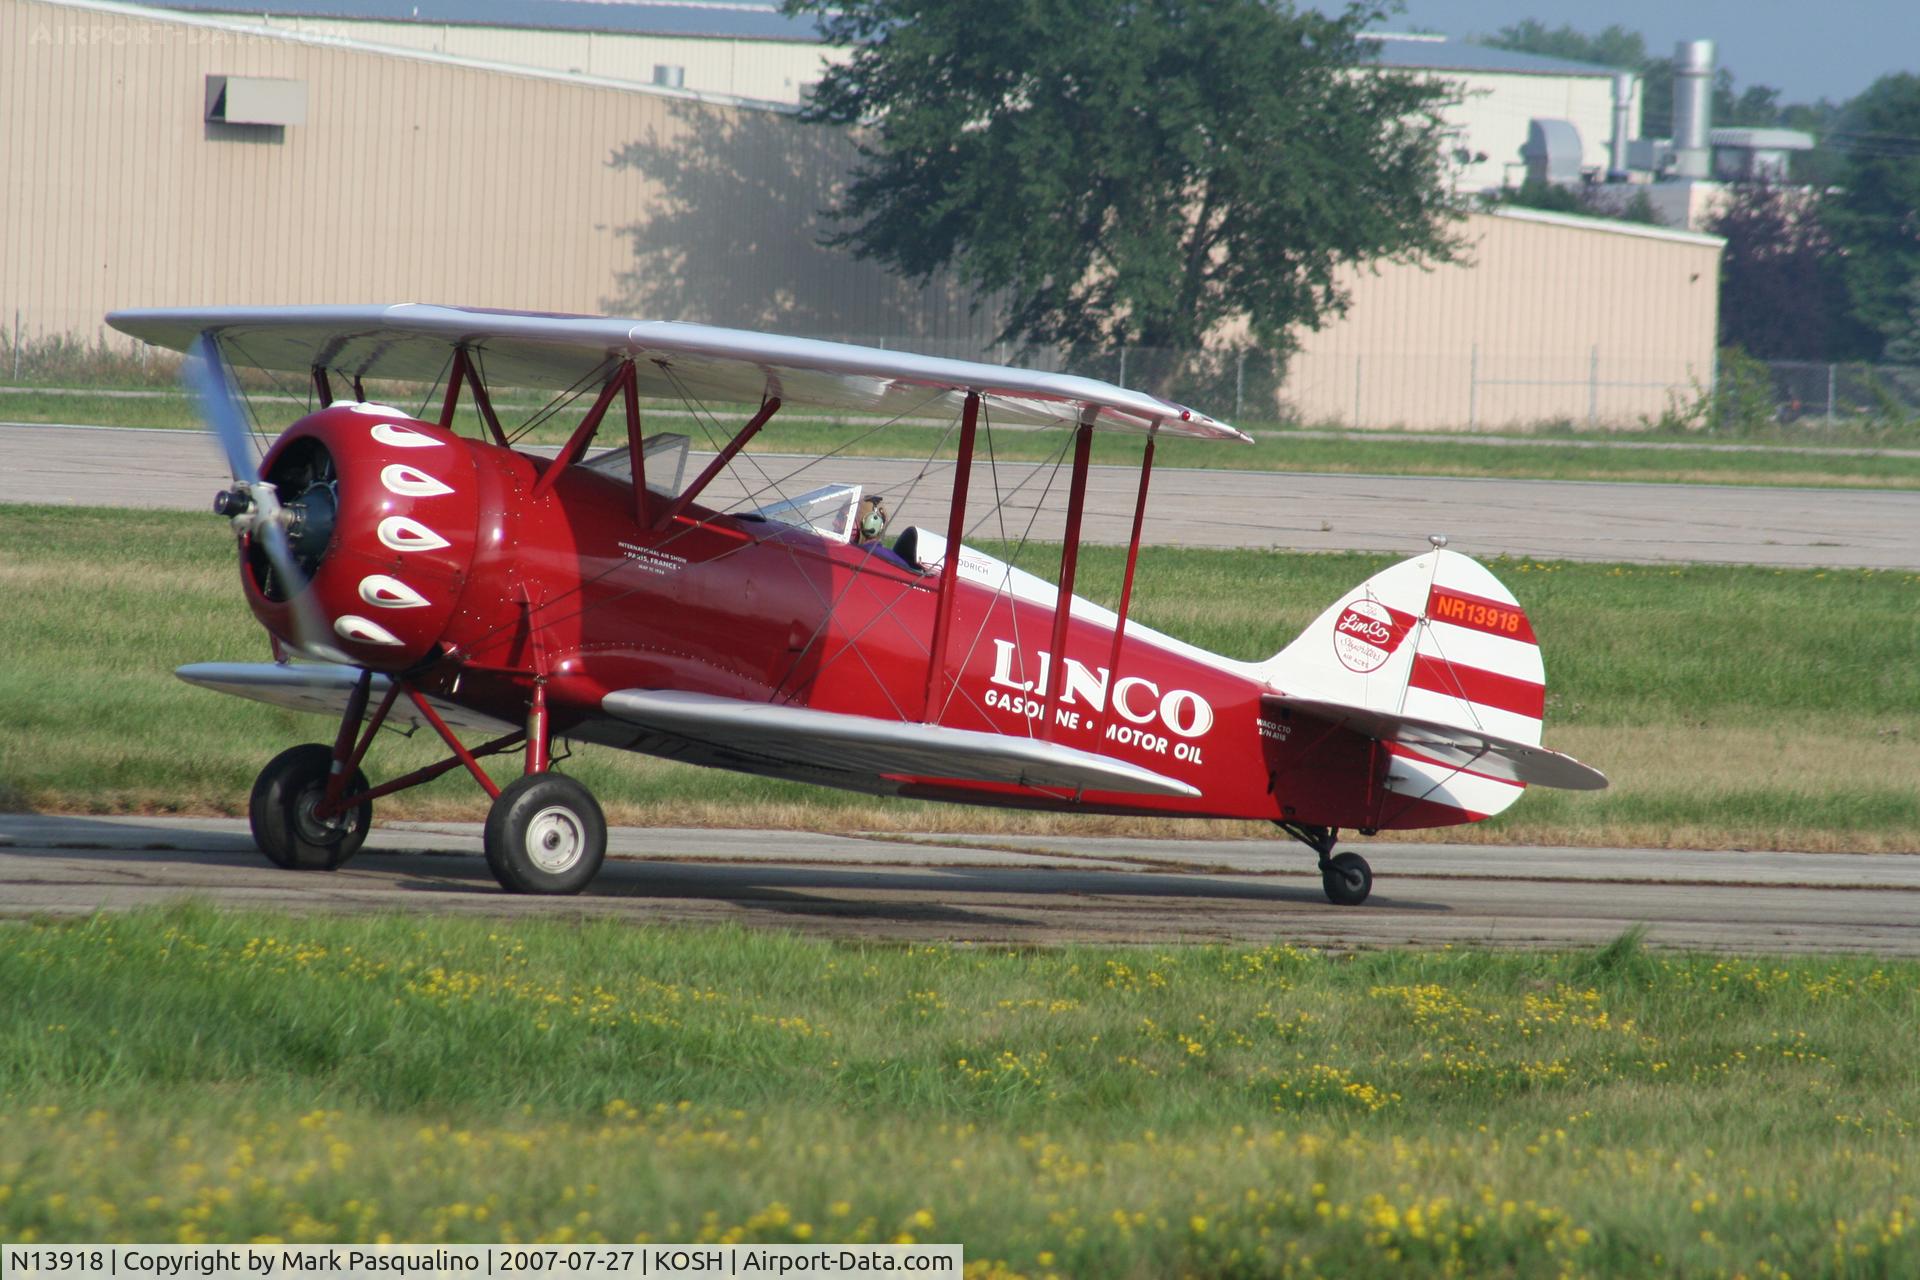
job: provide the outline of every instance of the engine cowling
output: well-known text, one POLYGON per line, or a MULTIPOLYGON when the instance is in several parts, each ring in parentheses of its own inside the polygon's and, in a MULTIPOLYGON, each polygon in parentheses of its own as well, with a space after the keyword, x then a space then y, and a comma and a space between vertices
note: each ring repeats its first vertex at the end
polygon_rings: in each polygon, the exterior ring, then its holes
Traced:
MULTIPOLYGON (((430 655, 440 641, 472 568, 479 520, 474 461, 466 440, 387 405, 340 402, 299 420, 278 439, 262 461, 261 473, 288 512, 287 536, 308 592, 331 634, 307 647, 317 656, 383 671, 405 670, 430 655)), ((256 538, 243 539, 242 574, 249 605, 272 634, 298 649, 288 585, 281 583, 256 538)))

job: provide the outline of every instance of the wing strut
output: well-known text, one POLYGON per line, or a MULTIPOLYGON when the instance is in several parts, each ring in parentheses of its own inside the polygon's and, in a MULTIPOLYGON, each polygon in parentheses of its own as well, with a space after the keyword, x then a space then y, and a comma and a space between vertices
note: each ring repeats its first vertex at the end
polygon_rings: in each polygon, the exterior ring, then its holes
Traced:
POLYGON ((477 364, 469 357, 466 362, 466 380, 476 405, 496 445, 503 448, 510 447, 510 443, 497 417, 488 392, 480 375, 477 364))
MULTIPOLYGON (((510 443, 502 429, 476 365, 465 345, 455 345, 438 425, 451 431, 463 384, 470 389, 477 409, 496 444, 503 448, 510 447, 510 443)), ((325 370, 315 367, 316 386, 324 387, 325 370)), ((365 399, 358 375, 353 381, 356 399, 365 399)))
MULTIPOLYGON (((1118 680, 1143 525, 1143 520, 1154 456, 1158 425, 1157 421, 1148 433, 1141 465, 1141 470, 1121 594, 1119 600, 1108 664, 1109 691, 1118 680)), ((1112 693, 1098 710, 1095 724, 1096 734, 1103 734, 1113 701, 1112 693)))
POLYGON ((630 469, 635 499, 635 520, 640 527, 649 527, 652 521, 651 496, 646 483, 642 418, 637 397, 636 378, 630 364, 623 390, 623 405, 626 418, 630 469))
POLYGON ((1040 730, 1041 736, 1050 742, 1055 736, 1055 709, 1059 693, 1065 684, 1067 632, 1070 620, 1088 475, 1093 424, 1090 410, 1077 430, 1050 647, 1052 656, 1040 730))
POLYGON ((781 409, 782 401, 777 397, 768 397, 754 416, 722 449, 696 479, 671 502, 657 519, 655 529, 664 528, 672 523, 705 489, 759 431, 781 409))
POLYGON ((632 361, 624 361, 607 380, 586 415, 538 480, 531 492, 531 497, 537 500, 551 490, 564 470, 579 461, 597 432, 613 400, 629 383, 633 376, 632 361))
POLYGON ((931 724, 938 720, 944 704, 942 688, 955 599, 955 587, 981 398, 978 392, 969 391, 964 402, 943 562, 939 583, 934 630, 930 650, 926 693, 922 721, 931 724))

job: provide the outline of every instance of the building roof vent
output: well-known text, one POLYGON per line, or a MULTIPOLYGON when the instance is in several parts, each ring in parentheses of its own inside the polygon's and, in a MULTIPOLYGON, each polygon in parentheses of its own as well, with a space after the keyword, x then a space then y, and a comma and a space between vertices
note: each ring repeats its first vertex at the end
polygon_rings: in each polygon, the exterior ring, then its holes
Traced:
POLYGON ((1564 119, 1536 117, 1530 121, 1527 141, 1519 151, 1526 164, 1527 182, 1557 185, 1572 185, 1582 181, 1583 150, 1579 133, 1572 123, 1564 119))
POLYGON ((216 75, 205 77, 205 121, 217 124, 260 126, 305 125, 307 116, 307 88, 304 80, 216 75))
POLYGON ((1813 150, 1814 142, 1812 135, 1804 131, 1772 128, 1717 128, 1710 131, 1709 137, 1713 150, 1713 172, 1716 179, 1729 182, 1752 181, 1780 182, 1789 180, 1792 153, 1813 150))

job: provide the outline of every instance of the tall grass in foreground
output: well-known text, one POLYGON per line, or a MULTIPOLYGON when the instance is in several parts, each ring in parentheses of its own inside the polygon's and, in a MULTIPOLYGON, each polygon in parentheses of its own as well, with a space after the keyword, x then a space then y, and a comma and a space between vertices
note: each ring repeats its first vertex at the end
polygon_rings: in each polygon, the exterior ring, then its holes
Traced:
POLYGON ((960 1240, 980 1274, 1120 1276, 1446 1274, 1913 1275, 1920 1267, 1914 1147, 1920 1104, 1910 1033, 1920 1012, 1920 964, 1866 959, 1753 959, 1644 953, 1631 936, 1602 951, 1505 954, 1444 951, 1329 955, 1285 947, 1035 951, 819 942, 776 933, 422 919, 261 916, 182 909, 0 930, 0 1234, 11 1240, 960 1240))
MULTIPOLYGON (((1719 847, 1920 850, 1920 574, 1494 561, 1490 564, 1528 607, 1548 670, 1547 741, 1608 771, 1616 786, 1604 794, 1535 791, 1494 823, 1449 831, 1448 838, 1719 847)), ((258 767, 288 744, 330 738, 332 723, 190 689, 170 675, 184 661, 265 661, 266 642, 242 600, 229 536, 212 517, 178 513, 0 506, 0 715, 0 807, 77 811, 240 812, 258 767)), ((594 788, 616 822, 1026 832, 1148 831, 1161 834, 1271 834, 1262 827, 1065 818, 887 801, 585 748, 564 766, 594 788)), ((1134 616, 1169 633, 1234 657, 1275 653, 1329 602, 1395 557, 1143 548, 1134 616)), ((377 804, 378 817, 482 817, 485 807, 469 779, 458 774, 377 804)), ((1086 548, 1078 581, 1082 593, 1110 604, 1118 594, 1123 556, 1114 548, 1086 548)), ((423 739, 386 738, 371 755, 370 774, 386 777, 438 757, 423 739)), ((1049 574, 1057 550, 1029 546, 1021 564, 1049 574)))

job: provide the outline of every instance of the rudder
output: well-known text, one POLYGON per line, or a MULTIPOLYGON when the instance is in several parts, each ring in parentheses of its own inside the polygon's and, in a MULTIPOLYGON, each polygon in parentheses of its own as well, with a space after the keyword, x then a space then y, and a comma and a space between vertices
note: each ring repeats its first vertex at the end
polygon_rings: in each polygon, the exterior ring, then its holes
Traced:
MULTIPOLYGON (((1514 744, 1540 745, 1545 701, 1543 663, 1530 621, 1513 595, 1483 565, 1460 553, 1437 549, 1387 568, 1345 594, 1260 669, 1268 688, 1291 699, 1348 707, 1405 722, 1458 727, 1514 744)), ((1381 821, 1380 826, 1418 826, 1477 820, 1501 812, 1517 799, 1524 785, 1421 750, 1409 733, 1382 737, 1392 758, 1384 783, 1403 802, 1381 810, 1403 809, 1407 821, 1381 821)))

